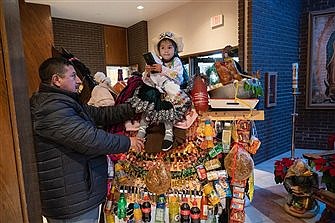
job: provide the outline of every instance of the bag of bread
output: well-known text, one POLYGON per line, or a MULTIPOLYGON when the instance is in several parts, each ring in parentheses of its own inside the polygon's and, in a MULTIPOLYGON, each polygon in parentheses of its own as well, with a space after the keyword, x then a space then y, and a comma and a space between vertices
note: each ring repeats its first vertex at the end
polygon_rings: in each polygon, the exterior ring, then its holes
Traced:
POLYGON ((169 190, 171 182, 171 176, 170 172, 166 167, 163 161, 162 160, 158 160, 148 171, 148 172, 145 178, 145 182, 146 186, 150 192, 158 194, 163 194, 167 192, 169 190))
POLYGON ((245 151, 242 145, 243 144, 235 143, 233 147, 227 155, 224 160, 224 164, 225 168, 227 171, 228 175, 232 177, 232 180, 244 180, 248 179, 251 175, 253 171, 254 167, 254 163, 250 155, 247 151, 245 151))

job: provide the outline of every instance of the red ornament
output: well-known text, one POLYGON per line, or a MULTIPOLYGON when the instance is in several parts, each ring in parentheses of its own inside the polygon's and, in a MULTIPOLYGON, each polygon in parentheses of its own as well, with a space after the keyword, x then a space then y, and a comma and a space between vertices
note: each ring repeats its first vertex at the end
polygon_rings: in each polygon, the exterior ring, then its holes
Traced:
POLYGON ((201 114, 207 111, 209 106, 208 105, 208 98, 207 87, 204 81, 201 77, 200 75, 196 75, 194 81, 194 85, 191 92, 192 101, 196 110, 199 113, 197 114, 201 114))

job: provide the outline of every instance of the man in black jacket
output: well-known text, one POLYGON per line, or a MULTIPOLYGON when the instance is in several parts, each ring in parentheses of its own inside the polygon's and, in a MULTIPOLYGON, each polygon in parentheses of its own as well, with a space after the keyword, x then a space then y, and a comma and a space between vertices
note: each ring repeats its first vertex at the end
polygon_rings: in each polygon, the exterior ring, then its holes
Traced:
POLYGON ((143 140, 138 138, 112 134, 96 127, 98 126, 109 127, 114 124, 130 119, 136 114, 129 104, 121 104, 117 106, 99 108, 82 104, 78 100, 78 89, 81 83, 72 64, 63 58, 49 58, 40 65, 39 72, 41 83, 39 89, 31 98, 31 110, 40 190, 42 209, 42 213, 47 219, 49 223, 76 222, 94 223, 98 221, 99 205, 105 200, 107 184, 107 169, 106 154, 127 152, 129 149, 142 150, 144 146, 143 140))

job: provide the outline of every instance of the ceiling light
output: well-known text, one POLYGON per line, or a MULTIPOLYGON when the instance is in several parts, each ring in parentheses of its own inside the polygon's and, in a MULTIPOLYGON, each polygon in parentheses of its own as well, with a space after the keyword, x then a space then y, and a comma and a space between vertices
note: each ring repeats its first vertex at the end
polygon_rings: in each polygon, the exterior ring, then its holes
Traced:
POLYGON ((145 8, 141 5, 140 5, 136 7, 138 8, 137 9, 141 10, 145 8))

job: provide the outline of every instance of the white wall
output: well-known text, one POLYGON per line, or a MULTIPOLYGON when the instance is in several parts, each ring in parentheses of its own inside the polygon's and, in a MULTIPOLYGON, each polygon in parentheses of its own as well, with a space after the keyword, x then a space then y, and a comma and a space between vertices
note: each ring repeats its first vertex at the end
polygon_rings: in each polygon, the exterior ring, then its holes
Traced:
POLYGON ((148 30, 149 50, 153 50, 153 45, 151 40, 162 32, 169 31, 173 32, 183 37, 184 47, 184 51, 180 55, 190 54, 220 49, 224 48, 227 44, 233 46, 238 45, 238 0, 209 0, 207 1, 199 1, 187 3, 167 13, 148 21, 148 30), (210 17, 220 14, 223 14, 223 26, 212 29, 210 26, 210 17))

